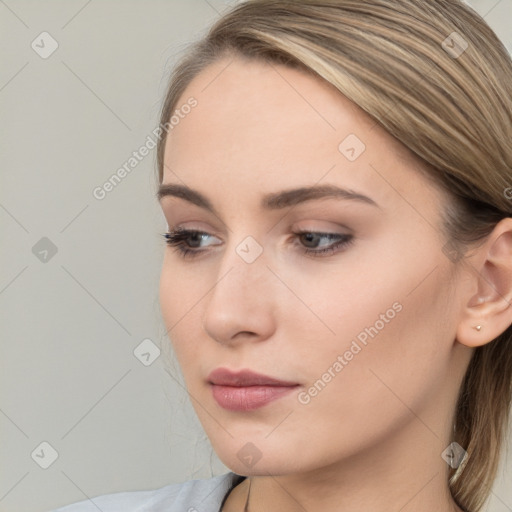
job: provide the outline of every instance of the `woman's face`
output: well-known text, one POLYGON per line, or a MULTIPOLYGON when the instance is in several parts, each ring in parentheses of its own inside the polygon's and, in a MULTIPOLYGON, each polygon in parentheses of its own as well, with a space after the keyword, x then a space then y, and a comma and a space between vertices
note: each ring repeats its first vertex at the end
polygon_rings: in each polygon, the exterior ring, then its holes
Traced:
POLYGON ((454 341, 458 315, 463 305, 439 228, 441 207, 446 198, 415 168, 416 162, 400 144, 333 87, 298 70, 248 60, 223 58, 199 74, 184 92, 176 108, 190 102, 195 107, 182 109, 167 138, 163 184, 191 189, 163 188, 161 203, 170 230, 179 228, 204 232, 181 239, 181 247, 196 252, 183 256, 175 246, 165 247, 160 290, 162 314, 196 412, 220 459, 238 474, 282 474, 309 471, 388 447, 395 456, 404 448, 411 457, 407 438, 421 447, 435 445, 435 456, 439 458, 467 358, 467 349, 454 341), (245 369, 285 383, 285 387, 264 379, 228 377, 245 369), (327 187, 345 190, 327 194, 327 187))

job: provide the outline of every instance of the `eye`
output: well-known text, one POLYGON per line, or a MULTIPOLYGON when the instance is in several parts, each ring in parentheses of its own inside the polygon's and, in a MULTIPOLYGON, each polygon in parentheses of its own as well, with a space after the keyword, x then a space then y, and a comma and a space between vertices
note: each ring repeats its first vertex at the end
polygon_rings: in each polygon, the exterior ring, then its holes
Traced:
POLYGON ((324 256, 328 254, 334 254, 339 252, 353 242, 354 236, 350 234, 313 232, 311 231, 301 230, 293 233, 305 243, 306 247, 301 249, 305 254, 312 255, 318 257, 324 256), (336 240, 323 248, 319 249, 321 239, 336 240))
POLYGON ((205 251, 203 250, 197 250, 201 241, 212 235, 208 234, 208 233, 196 230, 189 230, 181 228, 177 228, 167 233, 163 234, 167 244, 174 247, 180 256, 187 258, 194 257, 205 251))
MULTIPOLYGON (((317 257, 338 253, 353 242, 354 236, 350 234, 316 232, 303 230, 294 232, 295 240, 301 243, 299 250, 305 254, 317 257), (321 248, 318 247, 326 244, 321 244, 321 240, 327 240, 332 242, 321 248)), ((178 228, 163 234, 167 244, 175 248, 179 255, 184 258, 193 258, 204 252, 208 251, 204 249, 199 249, 201 242, 207 239, 213 235, 201 231, 178 228)), ((295 241, 294 245, 298 245, 295 241)))

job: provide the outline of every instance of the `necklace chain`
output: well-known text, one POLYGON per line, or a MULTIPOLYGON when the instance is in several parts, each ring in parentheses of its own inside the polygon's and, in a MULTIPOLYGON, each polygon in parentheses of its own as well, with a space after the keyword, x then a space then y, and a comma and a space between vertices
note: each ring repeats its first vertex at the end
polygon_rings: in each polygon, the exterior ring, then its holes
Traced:
POLYGON ((251 486, 252 481, 250 477, 249 478, 249 489, 248 489, 246 501, 244 507, 243 512, 249 512, 249 511, 248 507, 250 494, 251 486))

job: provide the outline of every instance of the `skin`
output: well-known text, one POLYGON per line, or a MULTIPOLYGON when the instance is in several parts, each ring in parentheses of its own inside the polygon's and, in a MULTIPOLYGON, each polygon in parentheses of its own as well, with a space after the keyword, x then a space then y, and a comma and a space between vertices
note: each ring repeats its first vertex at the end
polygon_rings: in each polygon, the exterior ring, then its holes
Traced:
MULTIPOLYGON (((423 512, 460 510, 451 498, 447 485, 448 465, 440 455, 450 443, 457 393, 474 348, 494 339, 512 323, 510 301, 512 240, 511 218, 500 222, 486 241, 468 256, 467 265, 453 263, 442 250, 445 241, 439 228, 441 207, 450 199, 420 172, 421 164, 408 150, 330 85, 299 70, 226 56, 205 69, 190 83, 177 105, 194 96, 199 104, 170 131, 166 145, 163 183, 185 184, 208 196, 219 216, 181 198, 166 196, 160 200, 168 226, 207 231, 198 257, 185 260, 173 247, 165 247, 160 286, 161 311, 194 408, 220 460, 236 473, 249 476, 230 493, 223 511, 242 511, 251 482, 249 511, 322 511, 423 512), (299 384, 299 390, 251 412, 235 412, 222 409, 213 398, 206 377, 217 368, 246 369, 299 384), (317 199, 278 211, 260 210, 260 197, 267 193, 316 184, 331 184, 352 189, 371 197, 379 207, 340 198, 317 199), (299 403, 298 392, 306 392, 351 345, 353 339, 397 302, 403 307, 308 404, 299 403), (353 243, 333 254, 316 257, 301 252, 312 245, 292 233, 298 229, 354 235, 353 243), (367 149, 351 162, 337 148, 349 134, 356 134, 367 149), (249 235, 264 249, 252 264, 241 258, 235 248, 249 235), (253 443, 261 457, 251 468, 236 455, 246 443, 253 443)), ((321 248, 333 244, 333 240, 321 238, 321 248)))

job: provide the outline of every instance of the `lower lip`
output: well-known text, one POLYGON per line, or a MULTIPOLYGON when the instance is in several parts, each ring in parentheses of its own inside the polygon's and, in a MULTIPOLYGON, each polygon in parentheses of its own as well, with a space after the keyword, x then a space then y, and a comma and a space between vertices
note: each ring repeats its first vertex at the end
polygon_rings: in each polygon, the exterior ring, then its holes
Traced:
POLYGON ((212 389, 213 395, 218 404, 225 409, 233 411, 248 411, 257 409, 288 394, 298 386, 266 386, 262 385, 241 387, 212 385, 212 389))

